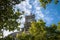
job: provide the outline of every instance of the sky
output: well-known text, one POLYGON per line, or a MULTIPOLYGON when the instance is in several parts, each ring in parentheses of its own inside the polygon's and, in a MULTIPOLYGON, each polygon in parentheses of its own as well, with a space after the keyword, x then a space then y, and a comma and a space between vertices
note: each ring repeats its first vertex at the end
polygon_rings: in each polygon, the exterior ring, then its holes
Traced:
MULTIPOLYGON (((26 0, 17 5, 15 5, 15 8, 17 8, 15 9, 16 12, 16 9, 20 9, 20 11, 24 11, 25 12, 25 14, 21 16, 23 16, 23 17, 21 21, 22 24, 21 24, 21 27, 23 27, 23 25, 25 21, 25 18, 24 18, 26 15, 30 15, 30 13, 35 14, 36 17, 35 18, 36 20, 43 19, 46 22, 46 24, 48 26, 52 24, 57 24, 60 21, 60 2, 58 4, 54 4, 54 2, 51 3, 47 5, 45 10, 44 8, 40 6, 40 2, 38 0, 26 0)), ((5 36, 13 32, 6 31, 4 32, 5 35, 4 36, 5 36)), ((59 0, 60 1, 60 0, 59 0)))
MULTIPOLYGON (((55 23, 56 25, 60 20, 60 0, 59 1, 59 3, 58 4, 54 4, 54 2, 53 1, 45 7, 47 8, 45 10, 44 8, 40 6, 40 4, 39 0, 26 0, 15 6, 17 9, 20 9, 20 11, 24 11, 26 13, 23 15, 29 15, 30 13, 35 14, 36 17, 35 18, 36 20, 41 19, 43 19, 46 23, 46 25, 50 25, 55 23)), ((24 20, 23 21, 24 23, 24 20)))

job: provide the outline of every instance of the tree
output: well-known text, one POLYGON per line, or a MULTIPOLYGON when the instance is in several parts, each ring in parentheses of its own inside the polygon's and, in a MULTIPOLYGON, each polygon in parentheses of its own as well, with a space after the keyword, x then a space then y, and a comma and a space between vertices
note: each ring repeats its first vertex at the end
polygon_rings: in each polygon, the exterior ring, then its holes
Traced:
POLYGON ((29 33, 34 36, 34 40, 46 40, 45 35, 46 37, 46 33, 45 26, 46 28, 45 23, 43 20, 39 20, 38 22, 33 22, 32 21, 31 26, 29 30, 29 33))
POLYGON ((58 31, 60 31, 60 23, 59 21, 57 28, 58 31))
MULTIPOLYGON (((60 40, 60 31, 56 30, 58 25, 54 24, 51 25, 47 27, 45 24, 47 24, 42 20, 37 21, 39 22, 33 22, 35 21, 31 22, 31 27, 30 27, 28 32, 25 32, 17 33, 16 37, 18 40, 60 40)), ((10 36, 12 35, 9 36, 5 39, 16 39, 12 37, 10 37, 10 36)))
POLYGON ((24 32, 20 33, 22 34, 17 34, 16 37, 18 40, 32 40, 33 38, 33 36, 24 32))
POLYGON ((47 32, 47 36, 46 34, 47 38, 47 39, 52 40, 57 40, 55 39, 57 35, 56 33, 57 25, 53 24, 48 27, 48 30, 46 30, 47 32))
POLYGON ((22 1, 24 0, 0 0, 0 30, 4 28, 9 29, 8 27, 12 28, 13 31, 14 27, 16 28, 17 25, 18 27, 18 23, 15 21, 20 17, 18 16, 22 13, 16 12, 14 15, 14 11, 13 6, 21 2, 22 1))
POLYGON ((21 24, 16 21, 19 17, 21 14, 18 10, 15 14, 14 12, 14 8, 13 10, 14 5, 18 4, 22 1, 25 1, 23 0, 0 0, 0 31, 2 31, 3 34, 3 32, 5 30, 13 31, 19 27, 17 26, 21 24), (5 29, 3 31, 2 30, 2 29, 5 29))
POLYGON ((53 1, 54 1, 54 2, 56 5, 59 1, 58 0, 39 0, 41 4, 42 7, 45 8, 46 8, 46 5, 52 2, 53 1))

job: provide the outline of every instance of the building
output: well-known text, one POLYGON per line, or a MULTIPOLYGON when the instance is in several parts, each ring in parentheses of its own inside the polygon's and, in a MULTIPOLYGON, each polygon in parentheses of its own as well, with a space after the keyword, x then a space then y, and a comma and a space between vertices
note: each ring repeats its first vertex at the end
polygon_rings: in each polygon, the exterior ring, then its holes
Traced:
POLYGON ((31 15, 25 16, 25 21, 24 28, 22 30, 26 32, 27 32, 29 28, 31 25, 31 21, 35 21, 35 15, 33 14, 29 14, 31 15))

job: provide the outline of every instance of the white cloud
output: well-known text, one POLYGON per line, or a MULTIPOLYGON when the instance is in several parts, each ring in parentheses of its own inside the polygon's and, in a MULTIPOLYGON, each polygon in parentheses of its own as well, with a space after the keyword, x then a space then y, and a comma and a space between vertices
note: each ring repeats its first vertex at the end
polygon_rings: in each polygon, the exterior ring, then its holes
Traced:
POLYGON ((25 14, 29 15, 32 7, 29 3, 29 0, 26 0, 22 2, 19 4, 15 6, 20 9, 20 10, 25 12, 25 14))
POLYGON ((24 24, 25 20, 24 16, 21 20, 21 24, 24 24))
POLYGON ((23 11, 26 10, 26 2, 24 1, 20 3, 21 4, 16 5, 16 7, 23 11))
POLYGON ((40 10, 41 8, 40 7, 36 7, 36 10, 40 10))
POLYGON ((43 19, 44 16, 41 12, 40 17, 42 17, 43 19))
POLYGON ((25 15, 30 15, 30 10, 25 10, 25 15))

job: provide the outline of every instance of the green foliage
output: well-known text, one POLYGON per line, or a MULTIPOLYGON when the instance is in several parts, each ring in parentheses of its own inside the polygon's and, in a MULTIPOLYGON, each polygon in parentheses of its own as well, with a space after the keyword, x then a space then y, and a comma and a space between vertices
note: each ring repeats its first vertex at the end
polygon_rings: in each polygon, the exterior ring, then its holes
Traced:
POLYGON ((60 31, 60 23, 59 21, 57 28, 58 31, 60 31))
POLYGON ((10 14, 9 16, 7 15, 6 16, 5 15, 3 16, 1 21, 3 21, 0 23, 0 30, 3 29, 3 28, 7 30, 11 31, 17 28, 19 24, 19 23, 16 21, 19 17, 20 14, 19 12, 16 12, 15 14, 10 14), (18 15, 19 14, 19 15, 18 15), (4 17, 5 16, 5 17, 4 17))
POLYGON ((50 26, 50 29, 52 32, 56 30, 57 29, 57 25, 53 24, 50 26))
POLYGON ((6 37, 5 36, 4 40, 15 40, 14 37, 10 36, 6 37))
POLYGON ((18 40, 32 40, 32 38, 33 36, 29 34, 26 34, 24 31, 22 34, 18 34, 16 35, 18 40))
POLYGON ((18 10, 15 14, 14 11, 13 7, 17 4, 18 4, 22 1, 25 1, 23 0, 0 0, 0 32, 3 28, 5 30, 13 31, 18 28, 18 26, 21 24, 16 21, 19 17, 21 14, 18 10))
POLYGON ((53 1, 54 1, 54 2, 56 5, 59 1, 58 0, 39 0, 41 4, 42 7, 45 8, 46 8, 46 5, 52 2, 53 1))
POLYGON ((45 29, 45 22, 44 22, 41 20, 37 21, 39 22, 33 22, 32 21, 31 26, 29 30, 31 34, 35 35, 39 34, 38 33, 39 31, 39 33, 44 31, 45 29), (34 33, 35 33, 36 34, 34 34, 34 33))
POLYGON ((5 29, 11 31, 17 28, 18 24, 19 25, 16 21, 19 17, 21 13, 18 11, 15 13, 14 12, 13 6, 20 3, 21 1, 25 1, 23 0, 0 0, 0 30, 3 29, 5 29))
MULTIPOLYGON (((47 24, 42 20, 37 21, 39 22, 31 22, 31 27, 30 27, 28 32, 23 32, 19 34, 16 35, 17 40, 60 40, 60 31, 57 30, 58 25, 53 24, 47 27, 45 24, 47 24)), ((12 39, 16 40, 14 39, 16 38, 11 37, 11 39, 10 39, 9 35, 6 39, 10 40, 9 39, 11 40, 12 39)))
POLYGON ((45 26, 46 28, 45 23, 43 20, 39 20, 38 22, 33 22, 32 21, 31 26, 29 30, 30 34, 34 36, 35 37, 34 40, 43 40, 47 38, 45 38, 46 34, 45 36, 46 33, 45 26))

